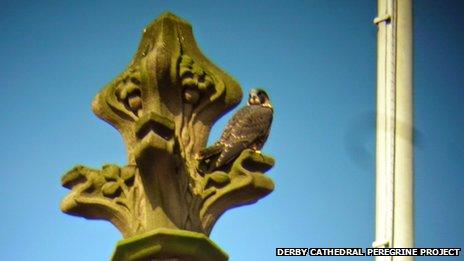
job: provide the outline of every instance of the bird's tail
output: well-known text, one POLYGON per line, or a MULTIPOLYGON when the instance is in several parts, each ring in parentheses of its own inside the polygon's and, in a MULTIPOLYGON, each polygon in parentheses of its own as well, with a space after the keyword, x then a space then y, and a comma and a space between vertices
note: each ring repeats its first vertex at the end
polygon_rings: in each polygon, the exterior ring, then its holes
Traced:
POLYGON ((218 142, 217 142, 211 146, 206 148, 202 150, 198 153, 198 157, 200 160, 203 159, 208 159, 215 155, 219 154, 221 151, 222 147, 220 143, 218 142))
POLYGON ((202 150, 197 154, 198 166, 198 170, 199 170, 204 173, 210 171, 212 167, 213 168, 215 164, 213 163, 216 161, 220 154, 222 150, 222 145, 218 142, 215 143, 215 144, 202 150))

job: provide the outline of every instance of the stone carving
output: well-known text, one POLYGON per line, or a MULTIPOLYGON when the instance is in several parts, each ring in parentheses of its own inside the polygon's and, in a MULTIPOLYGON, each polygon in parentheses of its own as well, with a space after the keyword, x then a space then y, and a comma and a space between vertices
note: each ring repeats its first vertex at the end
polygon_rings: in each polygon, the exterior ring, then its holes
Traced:
POLYGON ((102 90, 95 98, 92 105, 95 114, 113 126, 121 133, 127 149, 128 161, 127 166, 105 165, 100 170, 77 165, 62 177, 62 185, 71 190, 68 196, 62 201, 61 208, 64 213, 92 219, 102 219, 110 221, 120 230, 125 239, 158 229, 188 230, 208 235, 217 219, 228 209, 242 205, 253 203, 270 193, 274 187, 272 180, 263 174, 274 165, 273 158, 246 149, 228 168, 205 173, 199 172, 195 155, 206 146, 209 133, 213 123, 238 104, 243 96, 238 83, 206 58, 195 44, 190 24, 167 12, 144 29, 140 45, 128 68, 102 90))

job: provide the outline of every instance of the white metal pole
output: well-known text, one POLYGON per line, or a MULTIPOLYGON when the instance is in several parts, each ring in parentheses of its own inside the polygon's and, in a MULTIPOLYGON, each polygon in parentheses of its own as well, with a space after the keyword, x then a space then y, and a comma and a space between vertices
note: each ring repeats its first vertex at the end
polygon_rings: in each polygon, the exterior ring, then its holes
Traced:
MULTIPOLYGON (((394 229, 394 247, 414 247, 414 180, 413 157, 413 101, 412 97, 413 83, 413 52, 412 5, 412 0, 397 0, 397 59, 396 79, 397 86, 396 109, 396 142, 395 185, 395 193, 394 218, 395 222, 394 229)), ((412 258, 403 258, 399 257, 394 260, 412 260, 412 258)))
MULTIPOLYGON (((377 76, 377 125, 376 148, 376 239, 373 244, 374 247, 414 247, 413 197, 413 161, 412 138, 412 88, 413 84, 412 77, 412 0, 378 0, 378 17, 373 21, 378 25, 377 76)), ((384 260, 413 260, 413 257, 377 257, 377 261, 384 260)))

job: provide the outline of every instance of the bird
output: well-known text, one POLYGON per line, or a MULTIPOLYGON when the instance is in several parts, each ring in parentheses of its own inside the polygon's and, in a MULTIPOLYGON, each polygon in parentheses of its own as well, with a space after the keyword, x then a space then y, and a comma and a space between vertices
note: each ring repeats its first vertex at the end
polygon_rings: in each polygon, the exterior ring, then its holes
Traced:
POLYGON ((250 89, 247 105, 237 111, 229 121, 224 130, 219 140, 209 147, 202 150, 197 154, 197 158, 200 168, 204 172, 210 172, 217 169, 221 169, 238 157, 243 150, 250 149, 258 153, 262 153, 260 151, 264 145, 269 135, 273 117, 273 108, 268 95, 262 88, 250 89))

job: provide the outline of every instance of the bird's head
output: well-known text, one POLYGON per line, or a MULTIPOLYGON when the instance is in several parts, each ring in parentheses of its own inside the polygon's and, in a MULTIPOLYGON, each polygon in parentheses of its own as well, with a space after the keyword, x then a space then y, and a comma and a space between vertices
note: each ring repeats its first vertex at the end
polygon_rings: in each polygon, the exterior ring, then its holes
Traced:
POLYGON ((247 105, 257 105, 272 108, 268 94, 262 89, 256 88, 258 89, 254 89, 250 90, 248 101, 247 105))

